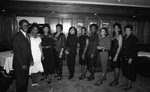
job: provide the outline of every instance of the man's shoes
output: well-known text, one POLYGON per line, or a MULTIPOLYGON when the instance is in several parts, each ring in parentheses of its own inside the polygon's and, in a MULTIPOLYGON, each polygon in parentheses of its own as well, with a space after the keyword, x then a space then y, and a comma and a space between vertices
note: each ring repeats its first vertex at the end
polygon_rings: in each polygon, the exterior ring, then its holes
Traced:
POLYGON ((117 81, 112 81, 114 82, 110 82, 109 85, 109 86, 113 86, 111 87, 116 86, 117 86, 119 82, 117 81))

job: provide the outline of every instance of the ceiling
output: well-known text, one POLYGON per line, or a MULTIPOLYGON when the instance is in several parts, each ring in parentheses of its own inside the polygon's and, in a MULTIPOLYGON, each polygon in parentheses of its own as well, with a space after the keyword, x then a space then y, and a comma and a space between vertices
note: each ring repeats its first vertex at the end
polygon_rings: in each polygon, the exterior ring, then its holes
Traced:
POLYGON ((41 2, 52 2, 65 3, 70 4, 68 3, 75 4, 73 3, 78 4, 87 4, 102 5, 106 5, 117 6, 121 6, 136 7, 141 7, 150 8, 150 0, 15 0, 18 1, 34 1, 38 2, 36 1, 41 2), (117 1, 121 1, 122 2, 117 2, 117 1))
POLYGON ((150 0, 123 0, 120 2, 115 1, 117 0, 75 0, 77 1, 73 0, 15 0, 8 2, 0 3, 0 14, 11 15, 15 14, 16 15, 34 15, 38 14, 40 16, 47 16, 47 14, 55 15, 58 14, 58 16, 67 16, 67 14, 90 14, 94 15, 95 14, 97 15, 114 16, 131 17, 136 16, 136 18, 149 18, 150 14, 150 0))

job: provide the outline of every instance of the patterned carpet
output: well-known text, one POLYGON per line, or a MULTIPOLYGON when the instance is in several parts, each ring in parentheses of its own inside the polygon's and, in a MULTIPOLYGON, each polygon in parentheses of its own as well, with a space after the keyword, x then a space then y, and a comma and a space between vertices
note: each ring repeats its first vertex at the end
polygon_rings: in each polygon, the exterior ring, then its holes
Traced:
MULTIPOLYGON (((103 84, 99 86, 96 86, 94 85, 98 79, 101 73, 102 72, 96 72, 95 75, 95 80, 91 81, 87 81, 87 79, 81 80, 78 79, 78 78, 80 74, 80 67, 76 67, 76 71, 75 76, 73 79, 69 80, 67 79, 68 77, 68 72, 67 67, 63 67, 63 76, 62 80, 58 81, 55 77, 52 77, 52 82, 51 84, 47 84, 47 80, 49 79, 45 79, 44 81, 40 81, 41 76, 42 77, 40 73, 38 78, 39 86, 32 87, 31 84, 31 80, 29 80, 29 83, 28 92, 150 92, 150 78, 148 78, 140 76, 137 77, 137 80, 133 85, 132 89, 126 91, 126 90, 121 89, 120 85, 123 80, 122 74, 120 74, 120 78, 119 81, 120 83, 115 87, 111 87, 107 84, 113 80, 113 74, 112 72, 108 72, 107 75, 107 80, 103 82, 103 84)), ((87 76, 89 76, 89 72, 88 71, 87 76)), ((9 89, 7 92, 11 92, 9 89)), ((14 85, 11 85, 11 89, 13 86, 14 85)))

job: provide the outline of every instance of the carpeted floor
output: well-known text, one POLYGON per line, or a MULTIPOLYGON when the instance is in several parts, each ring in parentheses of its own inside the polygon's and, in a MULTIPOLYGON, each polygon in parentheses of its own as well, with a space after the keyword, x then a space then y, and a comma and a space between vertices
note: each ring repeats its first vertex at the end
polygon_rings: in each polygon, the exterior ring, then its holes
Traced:
MULTIPOLYGON (((126 91, 126 90, 121 89, 120 85, 123 80, 122 74, 120 74, 120 78, 119 81, 120 83, 115 87, 111 87, 107 84, 113 80, 113 74, 112 72, 108 72, 107 75, 107 80, 103 82, 103 84, 99 86, 96 86, 94 85, 98 79, 101 73, 102 72, 96 72, 95 75, 95 80, 91 81, 87 81, 87 79, 81 80, 78 79, 78 78, 80 75, 80 67, 78 66, 76 67, 75 76, 73 79, 69 80, 67 79, 68 77, 68 70, 66 66, 64 66, 63 69, 63 76, 62 80, 58 81, 55 77, 52 77, 52 82, 51 84, 47 84, 47 79, 43 80, 45 81, 40 81, 41 75, 40 73, 38 78, 39 86, 32 87, 31 84, 31 80, 29 80, 29 83, 28 92, 150 92, 150 78, 148 78, 141 76, 138 75, 137 80, 133 85, 132 89, 126 91)), ((9 92, 11 91, 9 90, 13 88, 13 85, 12 84, 11 87, 6 91, 9 92)), ((88 71, 87 76, 89 76, 89 72, 88 71)), ((13 83, 14 85, 14 82, 13 83)))

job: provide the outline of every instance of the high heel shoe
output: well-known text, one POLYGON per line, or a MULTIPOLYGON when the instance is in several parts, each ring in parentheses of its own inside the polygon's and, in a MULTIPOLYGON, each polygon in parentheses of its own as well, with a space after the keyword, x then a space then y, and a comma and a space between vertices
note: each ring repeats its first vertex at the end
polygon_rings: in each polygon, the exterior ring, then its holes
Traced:
POLYGON ((72 75, 68 77, 69 80, 73 78, 75 76, 72 75))
POLYGON ((59 80, 61 80, 62 76, 60 76, 56 78, 59 80))
POLYGON ((125 87, 127 84, 128 83, 123 83, 122 82, 121 87, 125 87))
POLYGON ((123 87, 124 90, 128 90, 132 88, 132 85, 125 85, 127 86, 123 87))
POLYGON ((82 76, 78 77, 80 81, 81 80, 85 79, 85 76, 81 77, 82 76))
POLYGON ((31 84, 32 88, 34 86, 39 86, 39 84, 37 83, 33 83, 31 84))
POLYGON ((105 78, 104 76, 103 80, 107 80, 106 76, 105 78))
POLYGON ((87 79, 88 79, 92 76, 88 76, 87 79))
POLYGON ((118 81, 114 81, 114 82, 109 84, 109 86, 113 86, 111 87, 117 86, 119 82, 118 81))
POLYGON ((88 78, 87 77, 88 81, 91 81, 95 79, 95 78, 96 77, 92 76, 88 78))
POLYGON ((102 84, 104 82, 102 81, 95 83, 94 85, 98 86, 102 84))
POLYGON ((50 77, 47 83, 50 84, 51 83, 51 79, 50 77))
POLYGON ((101 76, 98 81, 95 85, 99 86, 100 85, 103 83, 103 80, 106 80, 106 76, 101 76))
POLYGON ((113 86, 111 85, 116 81, 113 81, 109 83, 109 86, 113 86))

